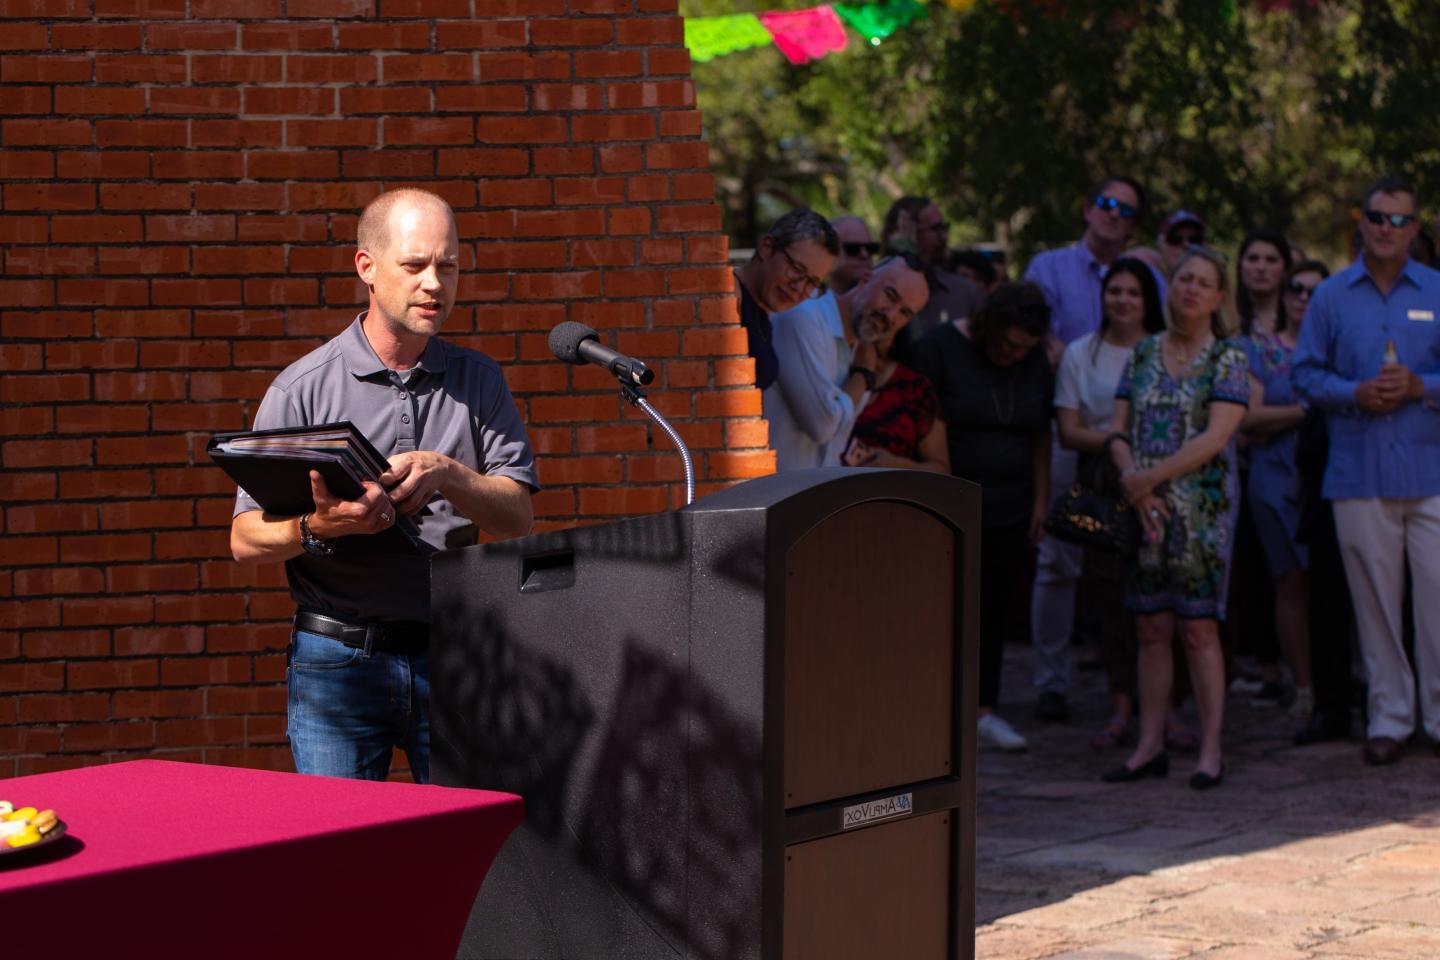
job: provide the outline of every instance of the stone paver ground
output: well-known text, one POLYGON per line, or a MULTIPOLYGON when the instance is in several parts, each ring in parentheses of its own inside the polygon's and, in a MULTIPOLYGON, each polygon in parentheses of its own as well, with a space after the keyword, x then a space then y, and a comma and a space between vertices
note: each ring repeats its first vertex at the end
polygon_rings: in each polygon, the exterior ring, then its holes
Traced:
POLYGON ((1001 712, 1031 741, 1027 754, 980 753, 978 779, 976 956, 982 960, 1369 960, 1440 958, 1440 763, 1426 743, 1412 744, 1401 763, 1382 769, 1362 765, 1359 734, 1351 741, 1294 748, 1283 710, 1250 708, 1247 696, 1232 695, 1227 703, 1225 783, 1203 794, 1187 787, 1194 757, 1172 754, 1170 778, 1115 785, 1100 783, 1097 776, 1128 756, 1128 747, 1096 753, 1088 742, 1108 714, 1103 672, 1077 672, 1068 725, 1041 725, 1034 720, 1027 650, 1009 647, 1001 712))

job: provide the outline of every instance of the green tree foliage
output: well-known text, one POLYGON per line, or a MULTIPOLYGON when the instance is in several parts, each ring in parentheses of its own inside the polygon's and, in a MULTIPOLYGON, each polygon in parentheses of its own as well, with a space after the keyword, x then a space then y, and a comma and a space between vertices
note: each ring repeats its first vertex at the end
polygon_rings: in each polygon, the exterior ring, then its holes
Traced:
MULTIPOLYGON (((775 49, 763 48, 695 66, 697 87, 732 232, 743 245, 780 208, 803 201, 827 213, 858 212, 875 224, 892 198, 906 192, 931 193, 962 230, 956 240, 999 238, 1021 255, 1076 238, 1081 205, 1094 182, 1110 172, 1130 172, 1147 185, 1155 214, 1146 225, 1148 239, 1162 213, 1182 205, 1205 214, 1217 239, 1234 242, 1249 225, 1277 226, 1313 251, 1339 256, 1351 230, 1357 190, 1377 170, 1396 169, 1414 175, 1428 194, 1440 188, 1440 49, 1440 3, 1345 0, 1228 5, 1225 0, 981 0, 961 14, 934 0, 928 18, 867 49, 853 39, 848 50, 804 67, 791 66, 775 49)), ((734 2, 698 0, 683 5, 687 14, 734 12, 734 2)))

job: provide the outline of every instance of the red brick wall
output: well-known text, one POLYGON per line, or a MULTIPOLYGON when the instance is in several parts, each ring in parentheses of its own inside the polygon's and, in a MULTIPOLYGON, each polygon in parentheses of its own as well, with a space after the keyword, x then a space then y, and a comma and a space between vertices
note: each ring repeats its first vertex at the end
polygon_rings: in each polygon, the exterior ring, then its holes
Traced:
POLYGON ((468 273, 446 333, 499 359, 530 427, 545 489, 535 500, 543 527, 656 511, 681 502, 680 468, 667 440, 621 403, 607 374, 550 361, 545 333, 565 318, 594 325, 619 349, 657 361, 656 402, 694 446, 703 489, 773 469, 734 302, 675 0, 0 0, 0 356, 0 511, 0 776, 142 755, 284 767, 284 649, 291 606, 279 567, 241 567, 227 555, 233 487, 202 453, 211 432, 245 427, 276 370, 345 326, 363 301, 351 264, 356 210, 388 184, 423 183, 456 207, 468 273))

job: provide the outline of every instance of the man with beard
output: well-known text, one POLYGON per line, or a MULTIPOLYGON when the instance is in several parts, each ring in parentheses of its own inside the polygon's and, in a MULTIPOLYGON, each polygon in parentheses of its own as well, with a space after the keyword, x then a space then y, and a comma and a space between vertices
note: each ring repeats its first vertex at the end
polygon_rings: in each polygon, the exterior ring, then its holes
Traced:
POLYGON ((912 258, 893 257, 880 263, 865 282, 838 296, 828 293, 771 318, 780 369, 777 382, 763 393, 764 414, 770 425, 770 442, 777 455, 777 470, 839 465, 855 419, 875 381, 877 354, 874 346, 898 321, 914 317, 925 305, 929 293, 920 264, 912 258))
POLYGON ((428 637, 431 615, 428 555, 387 553, 374 536, 408 515, 425 544, 435 550, 474 544, 479 529, 496 539, 523 535, 531 528, 536 474, 528 439, 497 363, 482 354, 444 342, 436 336, 455 303, 461 254, 452 210, 442 198, 426 191, 404 187, 381 195, 365 208, 358 223, 355 268, 370 292, 368 306, 343 332, 283 370, 260 403, 254 426, 258 430, 351 421, 388 460, 389 468, 353 502, 333 496, 318 472, 309 473, 314 509, 300 517, 267 514, 243 489, 237 495, 230 542, 236 560, 248 563, 283 562, 297 610, 288 660, 288 736, 299 773, 384 780, 394 747, 404 748, 415 780, 429 780, 428 637))

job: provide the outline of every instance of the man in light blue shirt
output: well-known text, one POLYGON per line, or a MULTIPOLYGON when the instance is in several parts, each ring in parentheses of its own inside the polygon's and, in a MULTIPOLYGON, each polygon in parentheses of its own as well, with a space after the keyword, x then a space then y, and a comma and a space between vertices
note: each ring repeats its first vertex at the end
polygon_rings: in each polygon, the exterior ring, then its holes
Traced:
POLYGON ((1440 273, 1408 258, 1418 228, 1418 198, 1412 185, 1399 177, 1382 177, 1366 191, 1360 228, 1364 248, 1358 260, 1317 287, 1306 312, 1293 362, 1293 381, 1303 400, 1325 412, 1331 441, 1322 494, 1332 501, 1345 572, 1353 595, 1359 640, 1369 684, 1366 763, 1383 764, 1396 761, 1416 722, 1415 681, 1402 644, 1402 608, 1407 555, 1413 580, 1416 671, 1419 675, 1420 714, 1431 741, 1440 745, 1440 562, 1440 384, 1440 273))
POLYGON ((763 412, 770 425, 770 444, 777 454, 777 470, 837 466, 867 393, 874 388, 878 358, 873 344, 895 328, 909 322, 927 301, 928 287, 917 262, 896 256, 879 264, 866 281, 837 296, 829 292, 771 317, 780 376, 763 394, 763 412))

